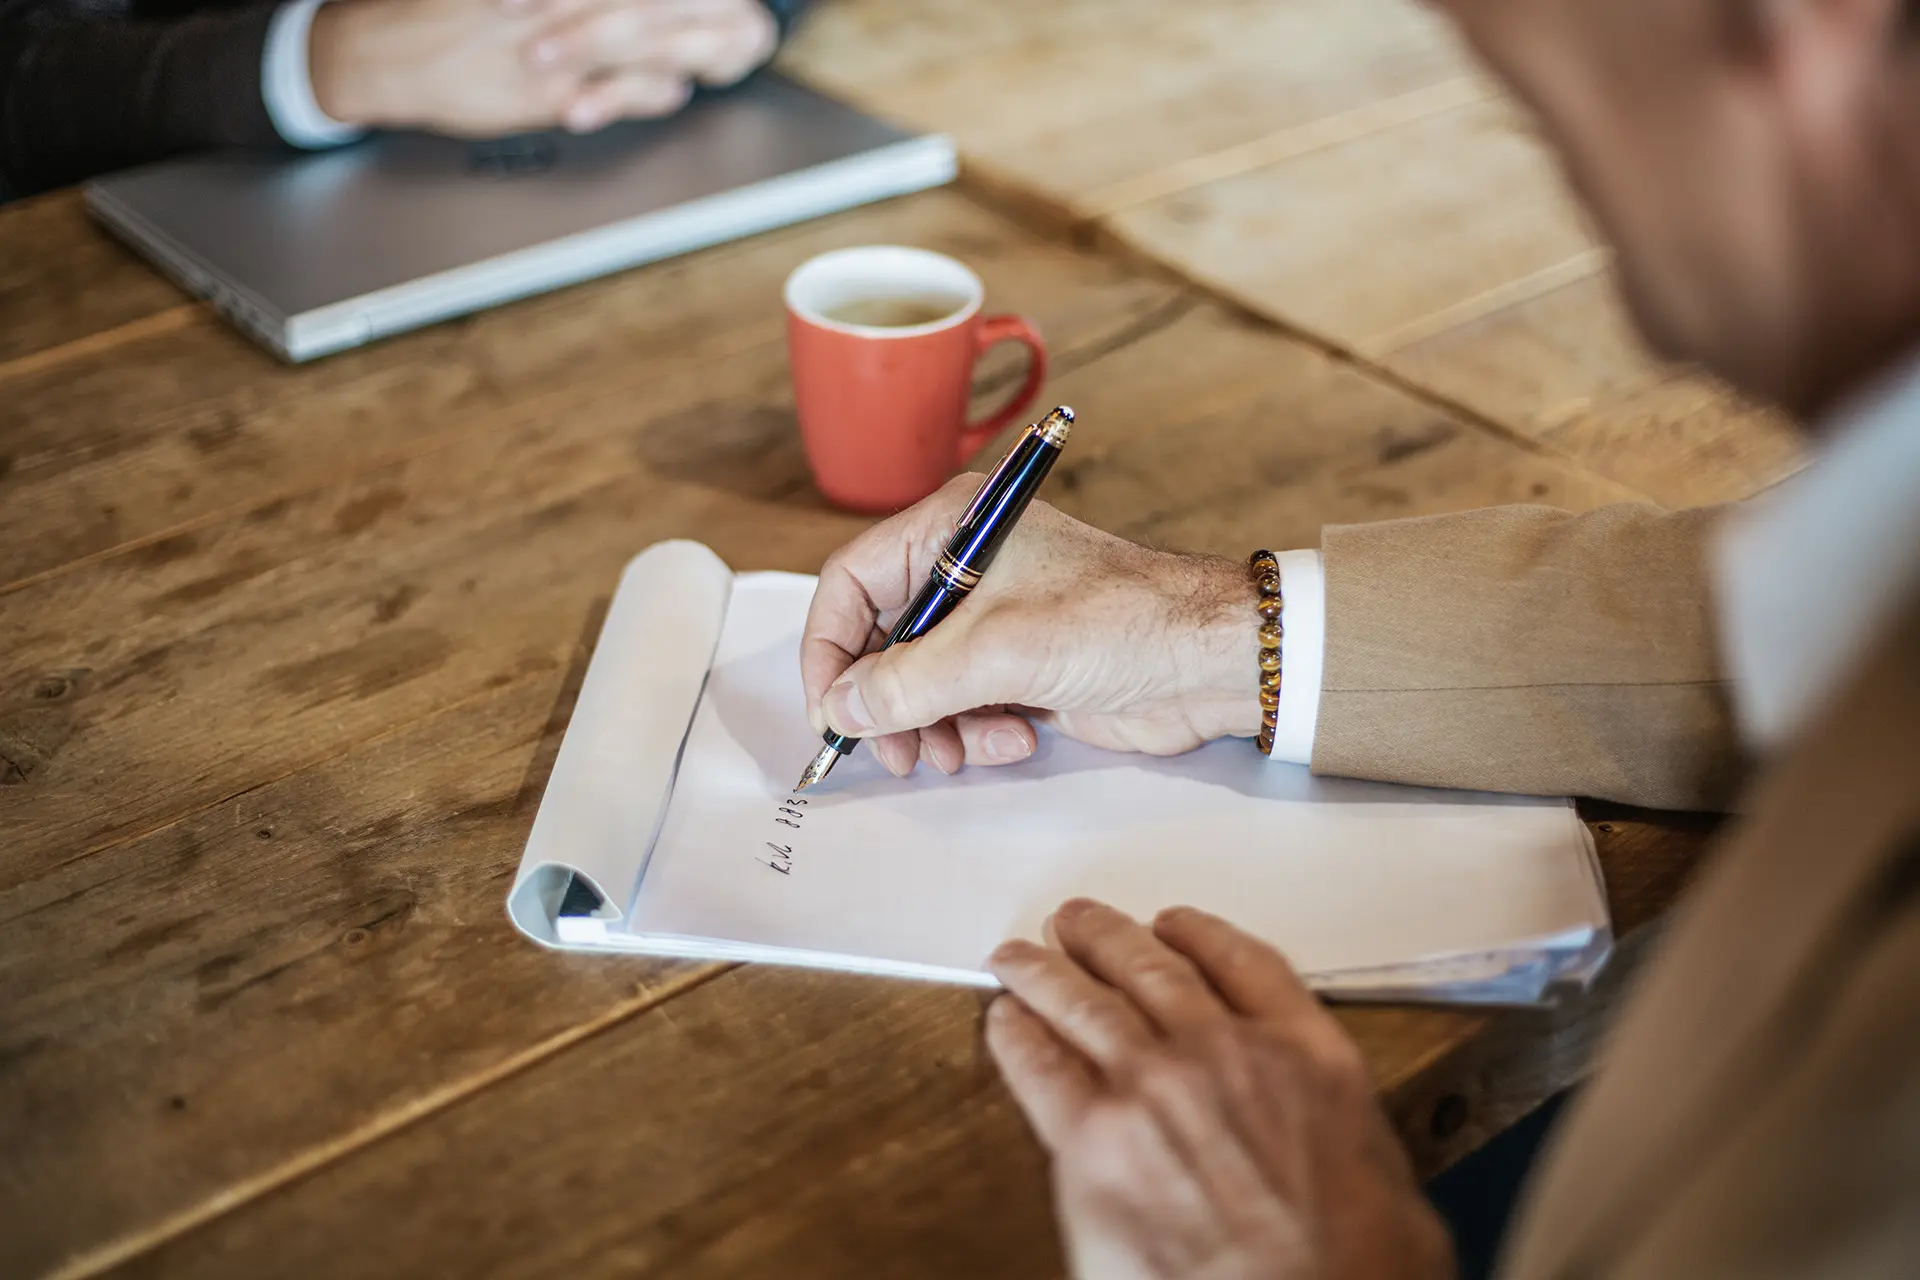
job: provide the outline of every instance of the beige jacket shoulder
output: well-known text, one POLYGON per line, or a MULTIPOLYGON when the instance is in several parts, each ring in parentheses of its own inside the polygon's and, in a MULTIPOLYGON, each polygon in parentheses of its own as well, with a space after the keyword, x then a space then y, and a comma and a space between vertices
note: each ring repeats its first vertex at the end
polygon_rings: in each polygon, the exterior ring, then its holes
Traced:
MULTIPOLYGON (((1558 1133, 1510 1244, 1504 1272, 1515 1279, 1920 1276, 1920 600, 1916 600, 1814 726, 1761 775, 1731 836, 1680 910, 1601 1056, 1596 1074, 1558 1133)), ((1315 770, 1441 785, 1600 795, 1645 805, 1724 805, 1740 773, 1708 594, 1707 546, 1720 513, 1620 505, 1579 516, 1534 507, 1326 530, 1327 644, 1315 770)))
POLYGON ((1679 912, 1602 1053, 1596 1074, 1558 1133, 1510 1248, 1506 1274, 1513 1277, 1920 1277, 1920 600, 1916 600, 1818 722, 1761 777, 1748 811, 1679 912))
POLYGON ((1653 807, 1718 809, 1729 803, 1741 772, 1714 629, 1708 562, 1710 536, 1725 508, 1671 512, 1651 505, 1622 504, 1579 515, 1532 505, 1323 530, 1327 646, 1312 764, 1315 772, 1447 787, 1598 797, 1653 807))

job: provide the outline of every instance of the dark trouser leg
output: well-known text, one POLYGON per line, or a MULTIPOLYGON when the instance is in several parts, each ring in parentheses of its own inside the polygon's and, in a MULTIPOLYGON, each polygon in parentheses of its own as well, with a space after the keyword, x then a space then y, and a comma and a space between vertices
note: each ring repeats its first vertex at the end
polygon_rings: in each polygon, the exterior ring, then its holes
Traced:
POLYGON ((1454 1239, 1460 1280, 1482 1280, 1491 1275, 1501 1239, 1507 1227, 1519 1193, 1536 1160, 1542 1144, 1569 1095, 1565 1092, 1553 1097, 1484 1146, 1433 1179, 1425 1188, 1430 1200, 1448 1224, 1454 1239))

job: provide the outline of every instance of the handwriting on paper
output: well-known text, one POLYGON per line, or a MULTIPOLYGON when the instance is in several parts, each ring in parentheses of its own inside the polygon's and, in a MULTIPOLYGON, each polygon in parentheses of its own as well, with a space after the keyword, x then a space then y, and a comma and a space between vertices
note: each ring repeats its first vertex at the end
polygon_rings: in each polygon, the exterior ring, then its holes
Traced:
POLYGON ((776 826, 789 829, 779 834, 781 839, 765 841, 765 850, 756 860, 783 875, 791 875, 793 865, 793 832, 799 832, 808 800, 796 794, 788 798, 777 808, 774 820, 776 826))

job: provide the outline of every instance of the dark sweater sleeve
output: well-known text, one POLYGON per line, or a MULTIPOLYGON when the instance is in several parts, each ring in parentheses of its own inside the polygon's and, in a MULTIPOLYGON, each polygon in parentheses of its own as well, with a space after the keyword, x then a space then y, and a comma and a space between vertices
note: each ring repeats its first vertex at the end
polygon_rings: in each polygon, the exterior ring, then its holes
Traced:
POLYGON ((0 198, 11 198, 77 182, 89 176, 195 149, 232 144, 269 144, 279 140, 261 96, 261 58, 275 3, 208 10, 168 19, 122 20, 82 17, 27 0, 0 0, 0 198))
MULTIPOLYGON (((71 10, 39 0, 0 0, 0 201, 70 184, 91 176, 193 150, 226 145, 271 145, 280 141, 262 100, 260 77, 265 37, 277 3, 265 2, 141 20, 75 16, 71 10)), ((806 7, 806 0, 763 0, 787 36, 806 7)))

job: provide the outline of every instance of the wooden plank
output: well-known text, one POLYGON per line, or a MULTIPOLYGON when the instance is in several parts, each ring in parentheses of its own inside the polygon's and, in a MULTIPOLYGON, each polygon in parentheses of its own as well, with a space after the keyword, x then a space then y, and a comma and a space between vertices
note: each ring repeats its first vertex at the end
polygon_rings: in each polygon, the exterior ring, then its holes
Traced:
POLYGON ((0 213, 0 312, 9 318, 0 331, 0 385, 9 380, 10 370, 26 364, 29 357, 51 355, 64 345, 123 328, 137 334, 152 329, 155 318, 164 313, 191 314, 199 310, 182 292, 149 270, 89 220, 76 191, 61 191, 6 206, 0 213))
POLYGON ((218 1209, 261 1181, 323 1161, 671 993, 710 968, 614 957, 591 961, 541 951, 512 933, 502 903, 593 637, 583 633, 566 670, 538 671, 372 743, 364 751, 247 792, 130 845, 78 861, 0 898, 0 1126, 10 1153, 0 1173, 0 1274, 27 1276, 143 1228, 218 1209))
MULTIPOLYGON (((779 287, 787 271, 813 253, 860 242, 910 243, 947 251, 974 264, 988 285, 989 306, 1026 312, 1064 348, 1120 331, 1174 294, 1170 285, 1040 240, 950 191, 889 202, 538 298, 298 368, 284 366, 213 320, 143 342, 135 360, 115 348, 17 379, 0 404, 0 555, 0 590, 78 560, 144 544, 356 472, 456 444, 537 403, 555 415, 586 396, 643 384, 670 370, 780 338, 779 287)), ((1003 372, 1014 354, 1007 350, 987 370, 1003 372)))
POLYGON ((1664 376, 1661 366, 1637 338, 1608 271, 1601 269, 1522 302, 1376 354, 1382 366, 1446 399, 1469 405, 1531 437, 1573 415, 1639 390, 1664 376))
MULTIPOLYGON (((24 355, 0 365, 0 384, 22 380, 112 352, 119 359, 138 359, 138 349, 145 341, 181 330, 211 323, 213 318, 200 306, 183 304, 24 355)), ((14 459, 8 455, 0 474, 12 469, 14 459)))
POLYGON ((1793 474, 1807 461, 1806 436, 1784 413, 1739 399, 1720 384, 1702 377, 1678 375, 1581 412, 1573 412, 1541 433, 1541 438, 1565 456, 1671 506, 1702 505, 1746 499, 1793 474))
POLYGON ((1471 74, 1471 64, 1444 19, 1409 0, 1206 0, 1174 6, 1150 0, 1077 0, 1038 6, 1014 0, 853 0, 819 8, 781 60, 788 71, 891 118, 955 136, 969 164, 1077 216, 1091 216, 1166 185, 1197 157, 1221 154, 1337 116, 1364 127, 1376 105, 1396 102, 1372 128, 1401 112, 1437 109, 1424 95, 1471 74))
POLYGON ((1048 1276, 1060 1274, 1041 1159, 996 1081, 979 1042, 977 995, 904 983, 756 967, 734 971, 649 1014, 628 1021, 370 1150, 140 1257, 126 1271, 146 1275, 216 1272, 265 1276, 301 1274, 321 1265, 338 1274, 929 1276, 1048 1276))
POLYGON ((1102 228, 1119 242, 1265 315, 1356 353, 1390 350, 1434 324, 1458 325, 1480 309, 1493 310, 1592 269, 1596 247, 1543 148, 1513 107, 1500 99, 1463 106, 1117 213, 1102 228))
POLYGON ((1427 514, 1509 501, 1531 501, 1582 509, 1635 496, 1616 484, 1528 452, 1409 397, 1389 393, 1356 368, 1281 339, 1259 320, 1207 306, 1130 353, 1142 370, 1110 380, 1077 379, 1071 401, 1093 429, 1076 434, 1074 450, 1056 470, 1055 500, 1085 517, 1136 539, 1239 557, 1256 546, 1317 547, 1321 525, 1427 514), (1152 433, 1123 428, 1144 416, 1160 425, 1152 433))
MULTIPOLYGON (((1053 1276, 1061 1272, 1042 1157, 1014 1111, 981 1045, 977 994, 859 978, 750 967, 730 972, 299 1181, 156 1247, 118 1274, 298 1275, 322 1263, 343 1273, 444 1271, 466 1275, 881 1276, 1053 1276)), ((1551 1015, 1374 1008, 1339 1012, 1362 1045, 1397 1118, 1444 1130, 1456 1138, 1491 1100, 1472 1078, 1501 1065, 1475 1048, 1511 1044, 1509 1025, 1540 1033, 1551 1015)), ((1595 1023, 1558 1018, 1560 1063, 1590 1042, 1595 1023)), ((1668 863, 1684 866, 1691 843, 1667 838, 1668 863)))
MULTIPOLYGON (((806 498, 778 346, 766 345, 229 520, 161 552, 117 556, 8 596, 13 739, 47 749, 25 784, 0 789, 0 1020, 18 1088, 31 1101, 0 1213, 47 1222, 34 1265, 184 1220, 528 1050, 496 1021, 483 1036, 454 991, 521 990, 482 950, 514 951, 497 916, 528 814, 500 792, 628 555, 660 536, 701 536, 739 566, 810 569, 860 524, 806 498), (411 940, 374 974, 397 1075, 367 1068, 364 1042, 375 1033, 344 1034, 329 990, 360 989, 344 938, 366 921, 399 920, 411 940), (116 1148, 149 1150, 121 1179, 98 1170, 116 1148), (411 921, 477 931, 451 940, 411 921)), ((1194 545, 1235 554, 1336 519, 1476 504, 1475 484, 1535 486, 1578 506, 1612 495, 1549 461, 1437 417, 1351 369, 1256 324, 1208 305, 1187 307, 1066 359, 1056 388, 1081 409, 1082 431, 1052 493, 1068 510, 1125 534, 1177 531, 1194 545)))
POLYGON ((1254 171, 1455 108, 1497 96, 1492 84, 1480 76, 1460 76, 1324 115, 1219 150, 1206 152, 1097 187, 1073 201, 1072 211, 1085 220, 1109 217, 1124 209, 1254 171))
POLYGON ((1613 291, 1603 254, 1593 247, 1536 141, 1504 103, 1483 101, 1120 212, 1102 225, 1117 242, 1277 321, 1349 351, 1409 385, 1534 440, 1547 452, 1637 493, 1674 506, 1742 499, 1786 476, 1802 462, 1800 435, 1783 416, 1738 401, 1715 382, 1654 361, 1640 345, 1613 291))
POLYGON ((1742 499, 1782 479, 1805 460, 1802 434, 1781 414, 1742 402, 1713 380, 1655 360, 1635 337, 1609 277, 1602 272, 1384 354, 1384 367, 1443 398, 1468 405, 1590 469, 1673 506, 1742 499))

